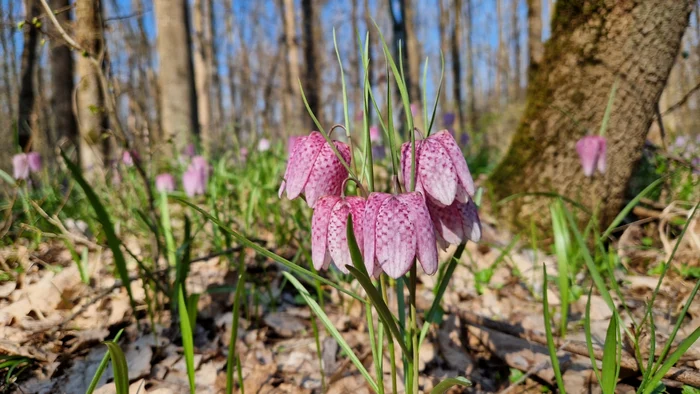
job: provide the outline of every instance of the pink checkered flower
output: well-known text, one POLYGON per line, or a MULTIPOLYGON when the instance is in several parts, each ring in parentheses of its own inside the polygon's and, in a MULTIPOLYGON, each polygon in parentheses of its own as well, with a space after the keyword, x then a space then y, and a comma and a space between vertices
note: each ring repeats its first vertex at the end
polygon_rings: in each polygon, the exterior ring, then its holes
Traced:
POLYGON ((606 165, 606 140, 603 136, 589 135, 580 139, 576 144, 576 149, 581 161, 582 167, 585 175, 588 177, 592 176, 596 167, 601 174, 605 173, 606 165))
POLYGON ((36 172, 40 172, 42 168, 42 162, 41 155, 37 152, 30 152, 25 156, 27 156, 27 160, 29 168, 30 171, 34 173, 36 172))
MULTIPOLYGON (((466 204, 470 196, 474 195, 475 187, 468 167, 461 150, 452 136, 447 130, 442 130, 422 140, 416 140, 415 191, 419 191, 437 205, 446 207, 452 205, 455 200, 466 204)), ((408 187, 410 182, 412 162, 411 157, 412 149, 410 141, 401 146, 401 167, 404 184, 408 187)))
POLYGON ((171 174, 167 173, 163 173, 156 176, 155 181, 155 185, 156 189, 160 192, 173 192, 175 189, 175 179, 171 174))
POLYGON ((367 201, 362 222, 364 259, 368 273, 377 277, 382 270, 393 278, 399 278, 409 271, 416 257, 427 274, 431 275, 436 272, 438 264, 435 232, 423 196, 417 192, 406 193, 395 195, 375 192, 370 194, 367 201))
POLYGON ((362 248, 363 233, 362 226, 366 200, 361 197, 341 197, 333 195, 320 197, 315 206, 312 221, 312 261, 316 270, 327 269, 332 259, 335 266, 343 273, 348 273, 347 265, 353 265, 349 252, 347 236, 347 230, 348 215, 351 214, 353 219, 353 230, 358 246, 362 248))
POLYGON ((27 179, 29 176, 30 169, 26 153, 21 153, 13 156, 12 160, 13 168, 13 176, 16 180, 27 179))
MULTIPOLYGON (((309 206, 313 208, 319 198, 328 195, 340 195, 343 181, 347 178, 348 174, 347 170, 336 156, 330 146, 321 133, 314 131, 308 136, 299 138, 295 144, 294 149, 289 159, 283 181, 279 190, 280 199, 286 189, 288 199, 294 199, 303 193, 309 206)), ((350 163, 351 155, 349 146, 339 141, 332 141, 346 163, 350 163)))
POLYGON ((287 153, 290 157, 293 152, 296 144, 296 143, 304 137, 296 136, 289 136, 287 140, 287 153))
POLYGON ((481 237, 481 225, 476 206, 474 202, 470 199, 467 203, 456 201, 449 206, 443 207, 433 203, 431 199, 427 199, 426 204, 435 229, 437 240, 442 249, 446 249, 449 244, 459 244, 470 240, 477 243, 481 237))

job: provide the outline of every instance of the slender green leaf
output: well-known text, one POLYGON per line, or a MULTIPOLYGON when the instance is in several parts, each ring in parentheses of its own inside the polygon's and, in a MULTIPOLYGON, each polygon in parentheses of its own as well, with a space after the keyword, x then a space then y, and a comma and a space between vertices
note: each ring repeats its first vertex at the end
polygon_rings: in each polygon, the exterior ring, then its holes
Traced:
POLYGON ((559 291, 561 300, 561 306, 560 337, 565 337, 567 328, 569 299, 569 269, 570 237, 562 211, 562 201, 558 200, 550 205, 550 209, 554 239, 554 248, 557 259, 559 291))
POLYGON ((112 252, 115 265, 120 278, 127 291, 132 308, 135 309, 136 305, 134 300, 128 271, 126 261, 120 247, 121 243, 114 230, 114 228, 108 213, 97 195, 82 175, 80 168, 76 165, 61 150, 61 155, 67 167, 76 181, 81 187, 94 210, 106 236, 108 245, 112 252))
POLYGON ((646 387, 643 394, 651 394, 663 378, 673 365, 680 360, 680 359, 688 350, 700 337, 700 327, 697 327, 688 337, 681 342, 677 348, 664 362, 655 374, 646 387))
POLYGON ((353 350, 338 331, 322 309, 311 296, 308 291, 294 276, 287 272, 282 273, 293 286, 297 289, 304 300, 325 327, 329 334, 334 338, 341 348, 363 376, 374 392, 378 392, 379 390, 377 384, 371 377, 366 369, 353 350))
POLYGON ((224 231, 232 236, 243 245, 252 249, 258 253, 282 265, 295 273, 300 274, 319 281, 336 289, 341 292, 346 294, 361 302, 366 303, 364 299, 355 293, 347 290, 341 286, 323 277, 295 264, 284 258, 262 247, 236 231, 231 229, 207 212, 198 206, 185 199, 177 197, 177 200, 195 210, 224 231))
POLYGON ((441 60, 441 73, 439 82, 432 113, 426 134, 428 136, 430 135, 433 127, 434 123, 436 117, 439 100, 443 86, 444 76, 444 65, 445 67, 444 55, 441 50, 440 54, 441 60))
POLYGON ((457 377, 455 378, 448 378, 444 380, 439 383, 431 390, 431 394, 442 394, 448 391, 451 387, 456 386, 460 386, 467 387, 471 386, 471 382, 464 377, 457 377))
POLYGON ((613 315, 610 320, 607 330, 604 346, 602 365, 601 369, 602 373, 601 382, 601 388, 604 394, 614 394, 619 372, 618 354, 620 350, 620 335, 618 327, 618 321, 617 316, 613 315))
POLYGON ((598 382, 601 382, 601 378, 600 371, 598 367, 598 363, 596 359, 592 342, 591 325, 590 313, 591 307, 591 303, 592 287, 589 289, 585 312, 584 323, 584 329, 587 349, 591 363, 593 369, 598 382))
MULTIPOLYGON (((232 314, 232 322, 231 335, 229 341, 227 360, 227 369, 226 374, 227 378, 226 387, 226 394, 233 394, 233 381, 234 363, 237 358, 236 351, 236 345, 238 330, 238 325, 240 313, 240 301, 245 289, 245 284, 244 280, 245 276, 245 272, 241 272, 238 277, 238 281, 237 281, 232 314)), ((240 380, 241 386, 242 384, 242 380, 240 380)))
POLYGON ((103 343, 108 347, 108 350, 112 364, 114 375, 114 381, 117 394, 129 394, 129 374, 125 356, 119 345, 111 341, 107 341, 103 343))
POLYGON ((632 210, 640 201, 640 200, 646 196, 663 183, 663 181, 668 177, 664 176, 656 180, 644 189, 625 206, 618 214, 613 220, 608 227, 603 233, 599 239, 603 240, 607 239, 613 231, 628 215, 632 210))
MULTIPOLYGON (((109 363, 110 359, 110 353, 108 350, 103 357, 96 371, 86 392, 86 394, 92 394, 96 388, 102 375, 106 369, 109 363)), ((114 343, 118 342, 124 330, 120 329, 112 341, 114 343)))
POLYGON ((193 334, 186 303, 184 296, 184 287, 180 287, 180 291, 178 293, 178 309, 183 347, 184 355, 186 366, 190 390, 190 394, 195 394, 196 390, 195 381, 194 358, 194 351, 193 334))
POLYGON ((551 317, 549 311, 549 307, 547 291, 548 285, 546 267, 543 263, 543 273, 544 277, 543 290, 543 302, 544 316, 545 330, 547 342, 547 345, 553 370, 555 375, 556 381, 560 394, 566 394, 557 354, 557 350, 554 341, 551 324, 551 317))
POLYGON ((609 97, 608 101, 599 133, 600 136, 604 136, 606 131, 613 105, 617 88, 620 81, 616 78, 613 84, 609 97))

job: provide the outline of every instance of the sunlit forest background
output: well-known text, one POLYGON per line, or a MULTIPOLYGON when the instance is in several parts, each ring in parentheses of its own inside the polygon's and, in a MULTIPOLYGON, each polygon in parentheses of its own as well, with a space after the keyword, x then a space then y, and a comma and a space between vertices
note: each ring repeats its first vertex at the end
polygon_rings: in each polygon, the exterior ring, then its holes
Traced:
POLYGON ((0 392, 33 393, 419 393, 700 393, 700 165, 700 0, 0 0, 0 392), (409 264, 392 271, 398 259, 408 256, 409 264), (385 198, 370 212, 370 199, 385 198))

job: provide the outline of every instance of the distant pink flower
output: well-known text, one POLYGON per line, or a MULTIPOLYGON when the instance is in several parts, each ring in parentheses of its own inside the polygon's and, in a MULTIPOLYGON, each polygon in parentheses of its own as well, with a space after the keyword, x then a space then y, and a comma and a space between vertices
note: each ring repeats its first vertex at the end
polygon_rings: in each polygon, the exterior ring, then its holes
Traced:
POLYGON ((362 229, 363 217, 366 201, 363 197, 342 197, 331 195, 320 197, 315 206, 312 221, 312 262, 317 270, 328 268, 330 261, 343 273, 349 273, 345 265, 353 265, 349 252, 347 236, 347 222, 348 214, 352 214, 353 222, 353 231, 359 247, 362 248, 363 233, 362 229))
POLYGON ((411 103, 410 105, 410 109, 411 113, 414 117, 418 115, 420 109, 418 103, 411 103))
POLYGON ((42 162, 41 155, 37 152, 31 152, 27 153, 27 160, 29 168, 31 172, 40 172, 42 168, 42 162))
POLYGON ((376 125, 374 125, 369 128, 370 141, 374 142, 378 142, 381 138, 381 133, 379 129, 376 125))
POLYGON ((364 260, 369 274, 376 276, 380 269, 393 278, 399 278, 409 271, 416 256, 427 275, 431 275, 436 272, 438 264, 435 232, 423 196, 417 192, 406 193, 395 195, 374 192, 370 194, 366 204, 362 223, 364 260))
POLYGON ((606 166, 606 140, 604 137, 592 135, 588 135, 580 139, 576 144, 576 149, 580 158, 584 174, 589 177, 592 176, 596 167, 601 174, 605 172, 606 166))
POLYGON ((13 156, 12 160, 13 166, 13 176, 16 180, 27 179, 29 175, 30 170, 28 161, 27 154, 21 153, 13 156))
POLYGON ((357 121, 358 122, 363 120, 364 115, 364 111, 360 109, 355 114, 355 121, 357 121))
POLYGON ((183 151, 183 155, 189 158, 190 158, 196 155, 196 152, 195 145, 191 143, 185 147, 183 151))
POLYGON ((183 175, 183 186, 186 194, 191 197, 197 195, 204 194, 206 191, 206 187, 208 180, 210 170, 207 161, 201 156, 194 156, 188 168, 183 175))
MULTIPOLYGON (((466 204, 469 196, 473 196, 475 192, 474 184, 468 167, 461 150, 452 136, 448 131, 442 130, 425 139, 416 142, 415 190, 430 198, 432 202, 440 206, 451 206, 455 200, 466 204)), ((410 181, 412 164, 411 155, 412 149, 410 141, 401 146, 401 166, 404 183, 407 187, 410 181)))
POLYGON ((426 202, 430 216, 434 225, 438 242, 444 250, 450 244, 459 244, 468 240, 475 242, 479 241, 481 237, 481 226, 476 206, 474 202, 470 200, 466 203, 456 201, 451 205, 446 207, 442 207, 433 203, 429 198, 426 202))
POLYGON ((248 153, 249 153, 247 148, 243 147, 242 146, 239 150, 239 156, 242 162, 247 160, 248 153))
POLYGON ((155 180, 155 184, 156 188, 159 192, 173 192, 175 189, 175 179, 171 174, 167 173, 163 173, 156 176, 155 180))
POLYGON ((264 138, 261 138, 258 143, 257 150, 260 152, 264 152, 269 150, 271 145, 270 141, 268 139, 264 138))
POLYGON ((196 169, 203 174, 202 178, 205 184, 207 183, 210 172, 210 167, 206 159, 202 156, 194 156, 191 162, 190 167, 196 169))
POLYGON ((123 151, 122 156, 122 161, 125 166, 130 167, 134 165, 134 159, 130 151, 123 151))
MULTIPOLYGON (((332 149, 321 133, 314 131, 309 136, 301 137, 295 144, 294 150, 289 159, 282 184, 279 190, 279 197, 286 190, 288 199, 293 199, 304 193, 308 205, 313 208, 320 197, 327 195, 340 195, 342 184, 348 174, 347 170, 335 155, 332 149)), ((346 163, 350 163, 351 155, 348 145, 338 141, 332 141, 346 163)))
POLYGON ((305 137, 297 136, 289 136, 287 142, 287 154, 290 155, 293 153, 296 143, 300 141, 300 140, 305 137))

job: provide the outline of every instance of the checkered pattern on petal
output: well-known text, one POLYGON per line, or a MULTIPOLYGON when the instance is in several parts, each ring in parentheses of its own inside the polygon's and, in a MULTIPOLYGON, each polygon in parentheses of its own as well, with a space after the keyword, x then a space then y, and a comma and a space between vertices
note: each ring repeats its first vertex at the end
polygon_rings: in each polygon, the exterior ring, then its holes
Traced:
POLYGON ((435 229, 436 235, 441 246, 444 250, 450 244, 459 244, 467 240, 478 242, 481 236, 481 227, 476 207, 473 201, 469 200, 466 204, 456 201, 451 205, 447 207, 441 207, 428 201, 427 206, 435 229))
POLYGON ((326 144, 324 137, 318 132, 314 131, 307 137, 303 137, 295 143, 293 154, 290 156, 284 177, 284 181, 279 191, 280 197, 283 190, 286 189, 288 198, 291 199, 298 197, 303 190, 311 173, 317 158, 326 144))
POLYGON ((416 250, 416 229, 411 220, 409 207, 397 197, 393 196, 385 200, 376 218, 376 257, 381 268, 392 278, 398 278, 404 275, 411 268, 416 250))
POLYGON ((453 202, 457 193, 457 175, 451 159, 444 147, 440 143, 429 138, 424 140, 418 155, 417 176, 419 176, 425 193, 437 203, 447 206, 453 202))
POLYGON ((405 205, 408 209, 409 217, 415 231, 417 257, 423 269, 427 274, 432 275, 437 271, 438 263, 435 232, 430 217, 426 203, 421 195, 417 192, 401 194, 398 197, 405 205))
MULTIPOLYGON (((412 148, 410 142, 407 142, 401 145, 401 156, 400 160, 401 170, 401 181, 403 184, 405 190, 409 190, 411 173, 411 158, 412 148)), ((416 148, 416 175, 414 191, 418 191, 423 193, 423 188, 418 170, 421 147, 423 141, 415 140, 416 148)))
MULTIPOLYGON (((448 154, 454 167, 458 179, 460 184, 469 195, 469 196, 473 196, 475 192, 475 188, 474 183, 465 159, 461 150, 451 134, 447 130, 443 130, 430 136, 429 139, 433 139, 437 141, 441 144, 448 154)), ((466 199, 460 199, 461 202, 466 202, 466 199)))
POLYGON ((331 211, 340 199, 340 197, 334 196, 325 196, 317 201, 312 220, 311 230, 312 232, 312 261, 315 268, 319 270, 325 266, 330 260, 330 256, 327 250, 328 229, 331 216, 331 211))
POLYGON ((383 204, 392 195, 384 193, 375 193, 377 192, 369 194, 363 215, 363 238, 362 248, 364 253, 364 259, 367 270, 370 276, 375 274, 375 268, 379 266, 376 262, 376 233, 377 219, 379 211, 383 204))
POLYGON ((362 215, 364 208, 365 200, 359 197, 349 197, 339 201, 332 209, 328 226, 328 250, 333 262, 340 271, 347 274, 349 272, 345 265, 352 265, 352 260, 349 251, 347 235, 347 222, 348 215, 352 213, 353 217, 353 231, 359 246, 362 239, 362 215))
MULTIPOLYGON (((327 195, 339 195, 341 191, 342 182, 348 177, 347 169, 342 164, 335 154, 330 146, 324 140, 324 144, 314 164, 305 186, 304 191, 308 205, 313 208, 318 198, 327 195)), ((339 152, 346 162, 350 164, 350 150, 348 146, 341 142, 333 141, 339 152)))
POLYGON ((457 206, 462 220, 463 230, 465 238, 477 243, 481 238, 481 225, 476 206, 474 202, 470 200, 467 204, 458 203, 457 206))

